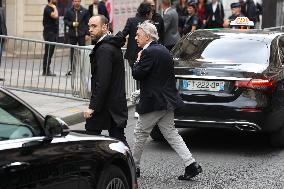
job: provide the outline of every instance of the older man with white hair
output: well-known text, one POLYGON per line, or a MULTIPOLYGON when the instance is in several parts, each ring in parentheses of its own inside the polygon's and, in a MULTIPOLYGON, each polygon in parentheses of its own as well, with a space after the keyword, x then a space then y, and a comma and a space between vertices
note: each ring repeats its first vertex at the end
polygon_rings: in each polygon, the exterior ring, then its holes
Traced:
POLYGON ((146 21, 141 24, 138 27, 135 38, 139 47, 143 49, 138 54, 137 60, 134 64, 132 72, 133 77, 140 82, 140 98, 139 103, 137 106, 137 111, 139 115, 138 121, 134 130, 134 136, 135 138, 134 143, 133 156, 136 167, 136 173, 138 178, 140 175, 140 161, 145 142, 154 126, 157 125, 165 138, 182 159, 186 167, 184 175, 179 176, 179 180, 189 180, 202 172, 201 166, 196 162, 174 125, 174 109, 183 106, 183 102, 180 97, 176 88, 174 72, 174 64, 171 56, 168 50, 163 46, 157 43, 158 35, 156 27, 149 21, 146 21))

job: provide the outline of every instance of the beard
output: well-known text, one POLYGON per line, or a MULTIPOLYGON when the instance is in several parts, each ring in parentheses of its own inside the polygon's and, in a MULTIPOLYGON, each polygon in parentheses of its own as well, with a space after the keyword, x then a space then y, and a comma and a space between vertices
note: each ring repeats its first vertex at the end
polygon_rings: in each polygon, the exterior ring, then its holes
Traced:
POLYGON ((98 34, 94 36, 95 35, 92 36, 91 34, 92 44, 96 44, 103 35, 103 32, 102 32, 98 33, 98 34))

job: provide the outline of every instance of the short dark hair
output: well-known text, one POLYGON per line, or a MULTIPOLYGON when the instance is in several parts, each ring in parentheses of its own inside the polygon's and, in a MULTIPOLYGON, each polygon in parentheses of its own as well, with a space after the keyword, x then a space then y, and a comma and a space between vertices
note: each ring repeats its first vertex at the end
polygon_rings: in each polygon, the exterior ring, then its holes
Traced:
POLYGON ((169 6, 171 5, 171 0, 162 0, 162 4, 163 3, 169 6))
POLYGON ((194 8, 196 11, 197 7, 197 2, 196 4, 195 0, 188 0, 187 4, 188 8, 190 6, 194 8))
POLYGON ((231 5, 231 9, 234 8, 240 8, 241 6, 242 5, 238 2, 236 3, 231 3, 230 7, 231 5))
POLYGON ((98 14, 100 15, 96 15, 99 16, 102 24, 108 24, 109 22, 109 21, 104 15, 98 14))
POLYGON ((146 17, 147 15, 148 14, 152 11, 151 4, 147 2, 142 2, 139 6, 137 10, 138 14, 143 17, 146 17))

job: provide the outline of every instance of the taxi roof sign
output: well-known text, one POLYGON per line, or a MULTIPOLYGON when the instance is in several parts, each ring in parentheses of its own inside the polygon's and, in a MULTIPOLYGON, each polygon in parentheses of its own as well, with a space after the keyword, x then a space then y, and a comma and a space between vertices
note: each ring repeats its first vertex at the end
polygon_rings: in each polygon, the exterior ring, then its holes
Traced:
POLYGON ((230 22, 230 26, 254 26, 254 22, 249 20, 247 17, 237 17, 236 19, 230 22))

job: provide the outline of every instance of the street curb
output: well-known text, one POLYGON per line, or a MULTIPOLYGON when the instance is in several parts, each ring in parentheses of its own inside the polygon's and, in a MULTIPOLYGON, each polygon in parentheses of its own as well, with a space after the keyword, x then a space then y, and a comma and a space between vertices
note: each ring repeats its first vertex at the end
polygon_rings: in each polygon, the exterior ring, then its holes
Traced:
POLYGON ((79 112, 77 113, 60 118, 69 125, 67 126, 71 126, 76 124, 81 123, 85 121, 85 119, 83 115, 83 112, 79 112))
MULTIPOLYGON (((77 113, 63 117, 61 117, 62 120, 68 124, 68 126, 70 126, 75 125, 80 123, 85 122, 85 119, 83 115, 83 112, 79 112, 77 113)), ((130 104, 127 105, 128 109, 133 107, 136 105, 132 104, 128 103, 130 104)))

